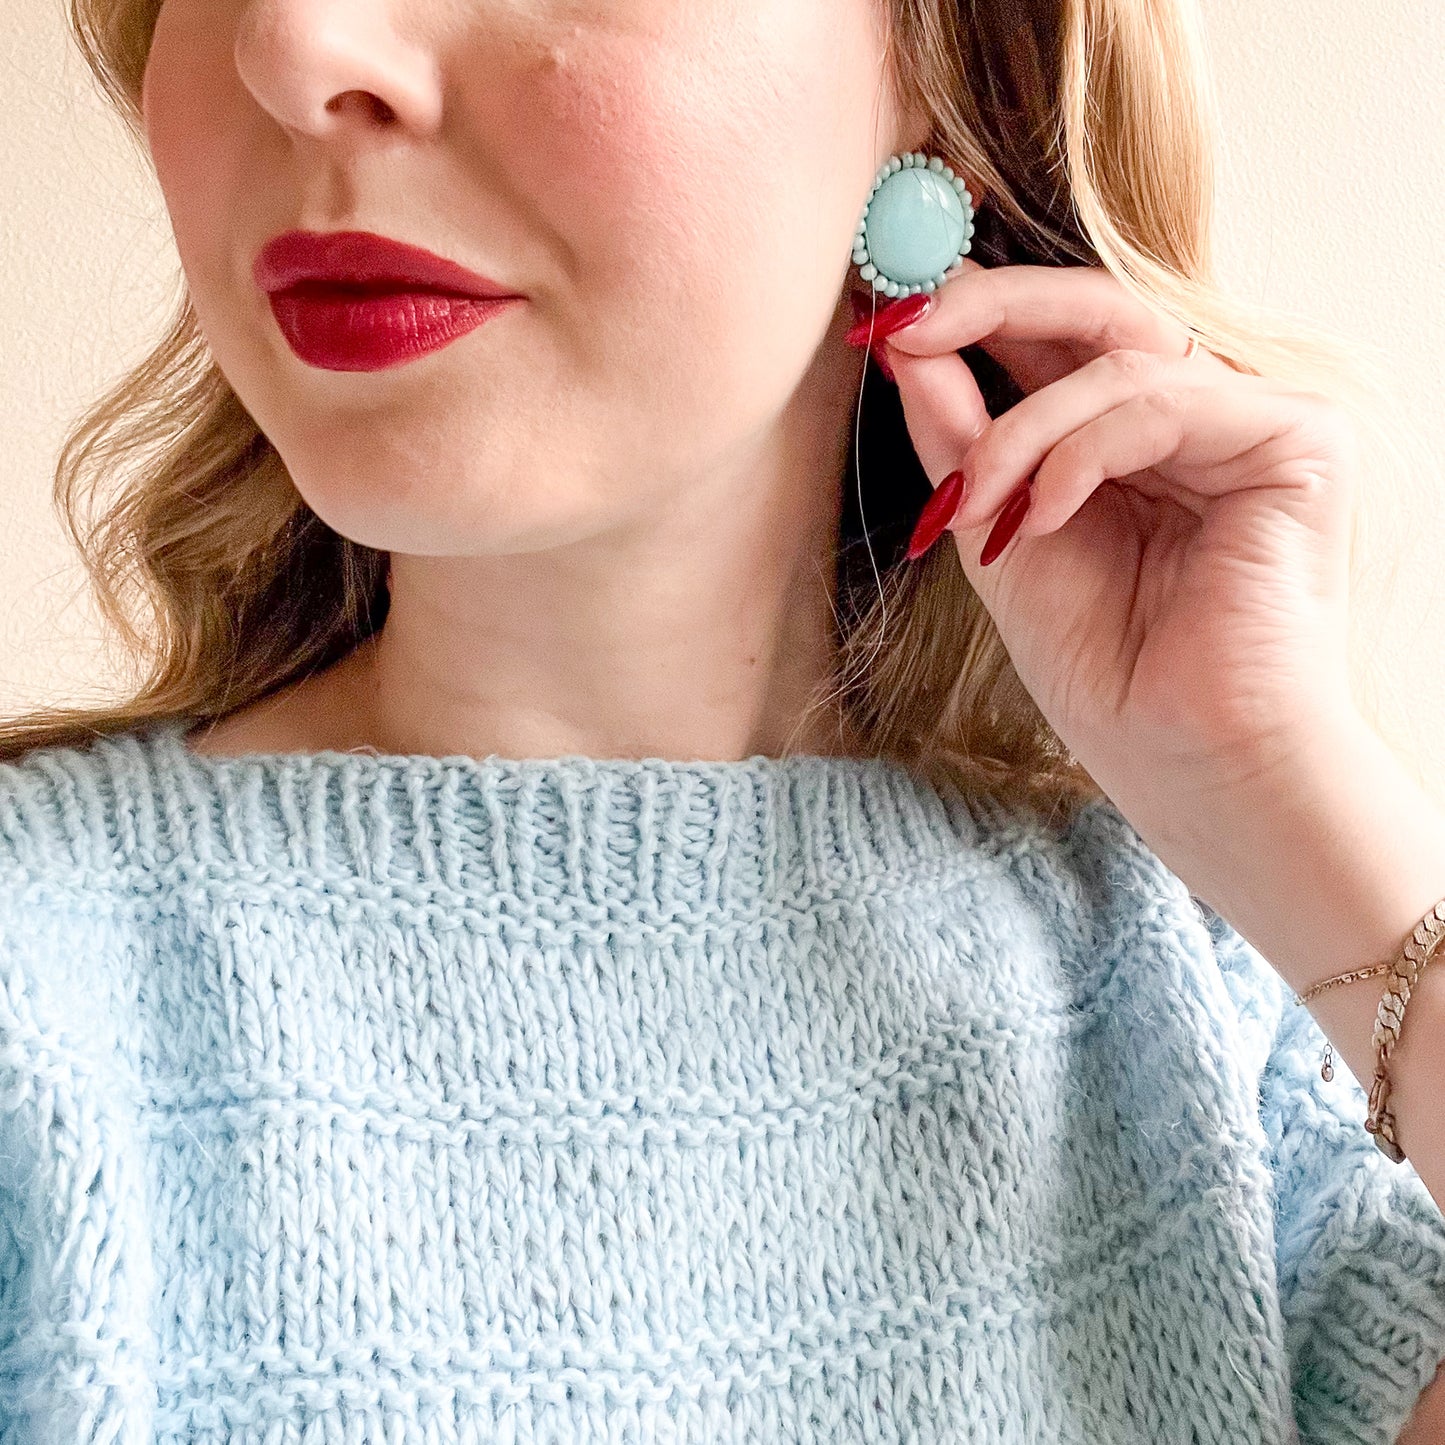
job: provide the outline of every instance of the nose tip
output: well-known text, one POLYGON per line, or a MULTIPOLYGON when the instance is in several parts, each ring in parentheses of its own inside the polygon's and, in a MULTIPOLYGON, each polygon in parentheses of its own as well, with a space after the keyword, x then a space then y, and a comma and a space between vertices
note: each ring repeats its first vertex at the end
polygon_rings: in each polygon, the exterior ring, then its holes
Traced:
POLYGON ((235 32, 234 63, 243 84, 274 120, 294 135, 320 139, 358 138, 403 126, 417 134, 429 134, 439 125, 443 86, 435 55, 419 41, 399 35, 384 6, 356 5, 353 0, 314 0, 302 5, 290 0, 255 0, 244 8, 235 32))

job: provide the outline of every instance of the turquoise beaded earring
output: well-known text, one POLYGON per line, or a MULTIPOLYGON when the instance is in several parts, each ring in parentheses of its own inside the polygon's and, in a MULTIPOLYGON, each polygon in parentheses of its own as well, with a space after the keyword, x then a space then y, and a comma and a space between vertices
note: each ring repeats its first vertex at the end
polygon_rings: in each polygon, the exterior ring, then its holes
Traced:
POLYGON ((918 152, 894 156, 879 170, 855 236, 853 259, 863 279, 890 298, 933 292, 962 269, 958 264, 971 248, 975 213, 967 186, 941 159, 918 152))

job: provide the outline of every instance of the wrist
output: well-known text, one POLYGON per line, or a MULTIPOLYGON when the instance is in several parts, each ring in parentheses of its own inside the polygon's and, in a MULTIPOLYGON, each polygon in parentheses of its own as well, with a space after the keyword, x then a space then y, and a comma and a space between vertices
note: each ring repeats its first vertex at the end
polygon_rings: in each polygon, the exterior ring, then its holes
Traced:
MULTIPOLYGON (((1343 971, 1370 966, 1396 951, 1414 924, 1445 892, 1445 816, 1379 734, 1357 712, 1342 711, 1290 740, 1259 751, 1249 763, 1176 796, 1138 831, 1165 864, 1258 949, 1298 993, 1343 971)), ((1368 993, 1375 987, 1371 980, 1331 992, 1368 993)))
POLYGON ((1368 778, 1396 792, 1402 767, 1375 730, 1352 705, 1311 709, 1308 726, 1262 734, 1248 745, 1196 750, 1187 764, 1169 774, 1168 790, 1150 789, 1143 803, 1123 810, 1149 846, 1200 897, 1223 913, 1222 901, 1240 891, 1268 840, 1294 847, 1296 834, 1318 832, 1321 822, 1349 810, 1348 795, 1368 778))

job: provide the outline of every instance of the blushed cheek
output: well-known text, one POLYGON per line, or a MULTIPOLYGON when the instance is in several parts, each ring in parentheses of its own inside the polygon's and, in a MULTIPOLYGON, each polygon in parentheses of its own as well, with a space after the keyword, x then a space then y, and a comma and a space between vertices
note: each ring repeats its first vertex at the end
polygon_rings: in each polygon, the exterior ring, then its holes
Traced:
MULTIPOLYGON (((869 87, 877 63, 860 32, 840 33, 836 12, 807 0, 777 0, 770 28, 729 22, 723 4, 665 40, 587 36, 584 43, 535 52, 529 74, 508 76, 506 122, 517 190, 539 212, 538 231, 550 237, 565 269, 557 286, 570 322, 555 331, 589 388, 626 393, 630 407, 696 418, 690 444, 706 445, 700 433, 756 423, 775 412, 780 391, 796 384, 833 315, 849 259, 851 238, 873 171, 874 120, 869 87), (835 27, 827 45, 820 34, 826 23, 835 27)), ((488 102, 488 137, 495 144, 501 109, 488 102)))
POLYGON ((143 87, 143 115, 148 146, 171 218, 175 239, 187 276, 194 282, 206 276, 217 262, 210 257, 207 249, 229 234, 224 209, 233 193, 228 148, 224 143, 225 123, 217 109, 215 63, 186 43, 186 36, 157 36, 143 87))
POLYGON ((198 55, 195 30, 184 23, 184 7, 174 5, 163 8, 155 26, 142 85, 142 111, 147 141, 158 172, 167 191, 192 191, 205 167, 206 148, 198 131, 207 116, 206 95, 200 83, 208 55, 203 46, 198 55))
POLYGON ((647 283, 656 293, 748 268, 755 260, 737 240, 747 230, 752 170, 767 150, 767 112, 740 103, 729 73, 701 75, 654 53, 650 61, 633 51, 623 59, 549 60, 538 68, 528 110, 538 163, 547 168, 547 179, 533 193, 544 200, 547 222, 570 248, 581 280, 591 289, 647 283))

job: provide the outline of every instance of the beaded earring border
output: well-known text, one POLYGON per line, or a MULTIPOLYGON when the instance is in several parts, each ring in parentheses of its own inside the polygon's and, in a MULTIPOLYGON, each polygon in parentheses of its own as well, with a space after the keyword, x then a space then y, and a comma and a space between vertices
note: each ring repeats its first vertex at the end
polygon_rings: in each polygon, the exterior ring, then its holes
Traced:
POLYGON ((918 152, 892 156, 878 172, 854 238, 853 260, 863 279, 890 298, 934 292, 961 269, 958 264, 971 248, 975 216, 972 196, 965 182, 940 158, 918 152))

